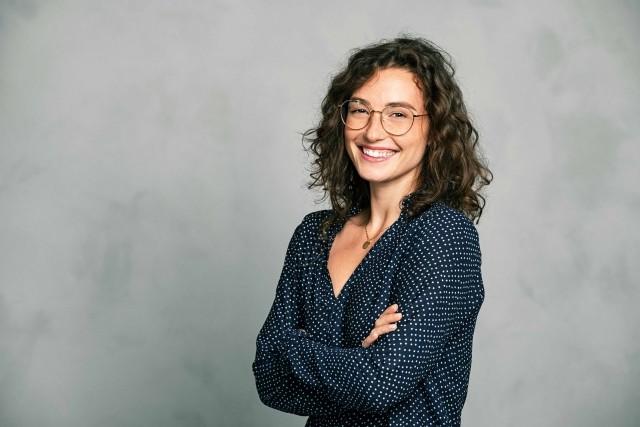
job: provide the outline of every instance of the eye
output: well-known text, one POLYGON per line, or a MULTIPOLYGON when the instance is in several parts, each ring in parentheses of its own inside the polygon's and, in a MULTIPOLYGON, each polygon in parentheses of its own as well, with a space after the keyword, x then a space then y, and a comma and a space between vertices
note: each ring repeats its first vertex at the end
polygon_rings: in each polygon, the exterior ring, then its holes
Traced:
POLYGON ((395 122, 404 122, 412 119, 412 112, 406 108, 399 106, 395 106, 391 107, 387 107, 385 113, 385 117, 387 120, 391 120, 395 122))
POLYGON ((402 120, 406 119, 410 117, 410 113, 409 112, 402 109, 393 109, 395 110, 390 110, 386 115, 387 118, 391 120, 402 120))
POLYGON ((370 112, 366 109, 362 108, 353 108, 348 111, 352 114, 367 114, 370 112))

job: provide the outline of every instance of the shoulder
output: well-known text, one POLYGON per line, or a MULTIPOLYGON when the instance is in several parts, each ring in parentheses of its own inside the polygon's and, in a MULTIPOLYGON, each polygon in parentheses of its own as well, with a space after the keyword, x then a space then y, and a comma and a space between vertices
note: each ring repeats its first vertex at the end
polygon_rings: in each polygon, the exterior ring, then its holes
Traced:
POLYGON ((322 221, 329 216, 332 211, 327 209, 313 211, 306 214, 299 221, 293 233, 293 239, 302 240, 309 242, 313 241, 317 237, 322 221))
POLYGON ((406 287, 402 289, 414 292, 427 289, 438 288, 446 283, 441 289, 451 295, 482 300, 484 293, 481 272, 482 259, 475 225, 464 213, 441 202, 436 202, 412 220, 405 233, 403 240, 404 246, 402 254, 403 258, 401 272, 402 282, 406 287))
POLYGON ((332 210, 328 209, 322 209, 307 213, 303 218, 300 224, 300 226, 306 227, 310 227, 319 226, 322 221, 331 214, 332 210))
POLYGON ((435 202, 427 209, 414 218, 409 225, 407 231, 408 237, 415 245, 422 246, 430 250, 462 250, 480 253, 478 232, 473 222, 461 211, 449 206, 442 202, 435 202))

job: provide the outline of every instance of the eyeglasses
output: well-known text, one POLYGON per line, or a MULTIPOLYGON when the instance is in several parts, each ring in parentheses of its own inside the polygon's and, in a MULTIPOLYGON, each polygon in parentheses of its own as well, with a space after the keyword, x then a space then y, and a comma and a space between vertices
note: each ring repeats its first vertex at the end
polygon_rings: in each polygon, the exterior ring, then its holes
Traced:
POLYGON ((381 111, 374 110, 361 100, 347 100, 339 105, 341 119, 345 126, 353 130, 358 130, 362 129, 368 125, 374 112, 379 112, 382 126, 385 131, 391 135, 400 136, 406 134, 412 127, 415 117, 427 116, 429 114, 415 114, 408 108, 401 106, 387 106, 381 111))

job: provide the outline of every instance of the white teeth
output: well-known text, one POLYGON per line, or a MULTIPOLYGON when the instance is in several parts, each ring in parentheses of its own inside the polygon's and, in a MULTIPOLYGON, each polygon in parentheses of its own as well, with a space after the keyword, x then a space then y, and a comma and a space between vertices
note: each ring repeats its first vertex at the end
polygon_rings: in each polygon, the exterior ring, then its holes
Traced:
POLYGON ((372 157, 378 157, 376 158, 385 157, 389 157, 395 154, 395 151, 387 150, 374 150, 368 149, 363 147, 363 149, 364 153, 372 157))

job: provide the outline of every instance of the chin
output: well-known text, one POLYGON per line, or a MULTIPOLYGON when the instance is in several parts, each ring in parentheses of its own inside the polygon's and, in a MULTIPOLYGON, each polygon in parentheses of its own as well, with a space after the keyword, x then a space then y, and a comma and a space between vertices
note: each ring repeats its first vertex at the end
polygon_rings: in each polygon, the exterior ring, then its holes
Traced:
POLYGON ((376 183, 378 184, 388 182, 393 180, 393 177, 376 175, 366 174, 362 174, 358 173, 361 178, 369 183, 376 183))

